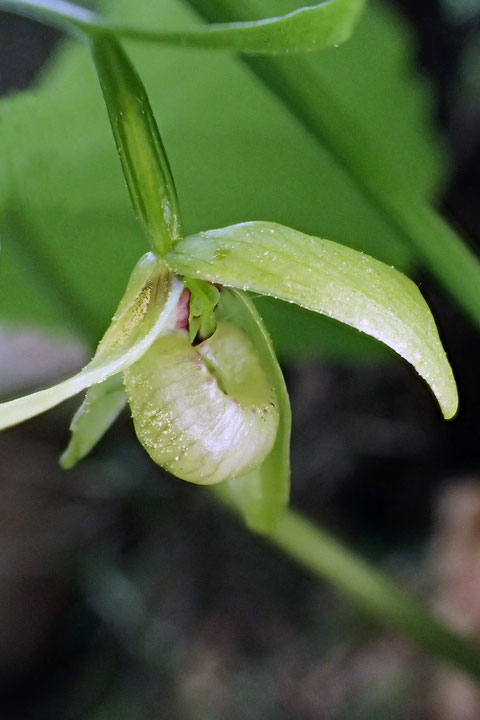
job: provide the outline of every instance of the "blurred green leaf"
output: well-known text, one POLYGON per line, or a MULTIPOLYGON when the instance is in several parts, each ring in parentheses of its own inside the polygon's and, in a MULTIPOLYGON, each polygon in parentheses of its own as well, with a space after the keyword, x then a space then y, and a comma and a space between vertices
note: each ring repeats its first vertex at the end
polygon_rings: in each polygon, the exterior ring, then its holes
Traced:
MULTIPOLYGON (((0 140, 3 151, 0 163, 1 211, 19 214, 23 223, 10 223, 4 238, 0 277, 0 318, 78 331, 78 320, 91 339, 99 336, 107 323, 132 267, 142 248, 142 239, 130 208, 101 97, 85 48, 68 42, 43 77, 38 90, 1 101, 0 107, 0 140), (64 302, 72 298, 83 300, 76 319, 65 311, 64 302), (30 260, 33 246, 48 261, 43 268, 30 260)), ((278 101, 236 59, 210 52, 134 45, 129 51, 147 88, 172 165, 187 232, 253 219, 268 219, 343 242, 405 269, 410 265, 412 255, 370 207, 332 159, 278 101)), ((328 77, 351 108, 355 106, 403 171, 419 194, 430 197, 441 176, 441 153, 428 128, 428 92, 409 74, 409 49, 405 28, 381 8, 370 6, 349 44, 308 59, 328 77)), ((115 1, 110 4, 112 21, 133 21, 170 29, 194 23, 195 15, 178 0, 165 3, 115 1)), ((328 344, 331 324, 297 310, 312 353, 339 354, 342 345, 374 358, 376 345, 357 344, 356 333, 340 329, 333 348, 328 344)), ((296 345, 283 332, 283 306, 278 303, 271 328, 274 341, 283 354, 295 356, 296 345)), ((277 11, 292 9, 282 1, 277 11)))
POLYGON ((341 321, 383 342, 412 364, 433 390, 446 418, 451 418, 457 410, 458 399, 455 381, 437 332, 434 320, 424 299, 414 283, 396 270, 364 254, 334 242, 310 236, 274 223, 248 222, 191 236, 179 241, 167 256, 167 261, 177 273, 280 298, 341 321))

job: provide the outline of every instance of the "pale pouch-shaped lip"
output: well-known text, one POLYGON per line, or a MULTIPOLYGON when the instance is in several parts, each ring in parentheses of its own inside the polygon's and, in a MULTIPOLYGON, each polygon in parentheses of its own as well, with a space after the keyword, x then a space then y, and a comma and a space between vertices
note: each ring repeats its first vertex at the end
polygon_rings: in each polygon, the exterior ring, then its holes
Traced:
POLYGON ((136 432, 141 443, 155 462, 179 478, 199 484, 211 484, 244 474, 261 463, 271 451, 275 441, 279 420, 279 414, 274 388, 264 371, 252 344, 244 331, 234 325, 221 322, 211 338, 195 348, 190 345, 187 333, 180 331, 161 336, 142 357, 125 371, 124 380, 136 432))

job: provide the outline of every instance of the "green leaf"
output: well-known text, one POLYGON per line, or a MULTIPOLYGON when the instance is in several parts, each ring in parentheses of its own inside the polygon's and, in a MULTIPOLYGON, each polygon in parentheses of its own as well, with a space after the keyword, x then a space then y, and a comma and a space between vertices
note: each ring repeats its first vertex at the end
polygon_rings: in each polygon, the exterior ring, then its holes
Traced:
POLYGON ((186 331, 179 331, 161 336, 124 374, 125 385, 136 432, 139 440, 153 460, 177 477, 199 484, 213 484, 248 472, 264 460, 274 445, 279 419, 275 393, 271 380, 266 374, 248 337, 238 328, 231 324, 223 323, 218 325, 214 335, 196 348, 190 345, 186 331))
POLYGON ((426 303, 415 284, 399 272, 368 256, 336 243, 306 235, 274 223, 251 222, 193 235, 179 242, 166 258, 176 272, 227 285, 275 296, 336 319, 372 336, 386 344, 411 363, 432 388, 446 418, 451 418, 457 410, 458 400, 454 378, 440 341, 434 321, 426 303))
POLYGON ((174 183, 168 161, 143 83, 117 41, 107 34, 99 33, 91 36, 91 50, 105 101, 122 166, 136 215, 141 221, 155 251, 160 257, 165 255, 172 243, 181 236, 181 223, 174 183))
POLYGON ((126 398, 123 383, 122 373, 110 377, 106 380, 89 388, 82 404, 74 415, 70 428, 72 435, 68 446, 60 458, 60 464, 65 469, 71 468, 90 452, 117 418, 120 413, 126 405, 126 398))
POLYGON ((216 490, 224 499, 239 510, 248 526, 257 532, 268 534, 273 532, 280 517, 288 504, 290 484, 290 445, 291 415, 289 398, 284 379, 269 337, 262 320, 249 298, 241 291, 223 288, 219 310, 221 317, 234 323, 246 332, 252 343, 267 375, 273 382, 278 410, 280 414, 278 431, 273 449, 260 466, 245 475, 221 484, 216 490))
POLYGON ((207 27, 168 32, 146 28, 138 28, 108 23, 101 17, 63 0, 0 0, 0 7, 31 15, 47 22, 63 25, 91 34, 99 30, 110 31, 118 35, 131 39, 190 47, 225 49, 247 53, 275 54, 311 51, 339 45, 349 39, 366 0, 326 0, 316 5, 297 9, 283 16, 263 19, 258 21, 215 24, 207 27))
POLYGON ((93 384, 100 383, 131 365, 148 349, 162 331, 171 326, 171 317, 184 286, 150 253, 141 258, 133 272, 125 294, 120 303, 117 312, 99 345, 96 354, 87 366, 77 374, 53 387, 13 400, 0 404, 0 430, 22 422, 49 409, 93 384))
MULTIPOLYGON (((126 199, 124 178, 112 145, 111 132, 95 76, 84 45, 65 42, 41 74, 35 90, 0 100, 0 228, 3 246, 0 267, 0 320, 14 324, 40 325, 51 330, 86 333, 94 345, 107 325, 137 257, 144 251, 144 239, 126 199)), ((148 91, 168 152, 178 190, 186 233, 266 217, 312 234, 343 241, 401 269, 411 268, 412 254, 358 192, 351 180, 281 103, 236 59, 222 54, 136 44, 128 50, 148 91)), ((407 28, 382 7, 370 2, 352 39, 341 47, 308 56, 308 65, 336 90, 351 112, 354 107, 387 156, 391 156, 417 195, 430 198, 438 187, 444 165, 438 141, 430 132, 430 96, 410 68, 411 44, 407 28)), ((358 340, 361 336, 345 326, 336 326, 299 308, 269 301, 267 324, 278 352, 292 360, 308 346, 308 354, 354 362, 359 358, 378 358, 378 344, 358 340), (287 321, 302 330, 302 343, 281 331, 287 321)), ((153 3, 148 0, 113 0, 100 6, 113 21, 165 28, 190 27, 199 22, 196 14, 180 0, 153 3)), ((275 0, 278 13, 292 9, 294 3, 275 0)), ((313 87, 310 102, 321 103, 313 87)), ((243 15, 246 1, 233 8, 243 15)))

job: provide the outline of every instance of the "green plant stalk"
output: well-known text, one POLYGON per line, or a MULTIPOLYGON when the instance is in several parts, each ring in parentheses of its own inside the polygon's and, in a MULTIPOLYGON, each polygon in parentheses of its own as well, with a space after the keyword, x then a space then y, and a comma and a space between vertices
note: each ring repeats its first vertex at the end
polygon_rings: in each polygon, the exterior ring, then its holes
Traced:
POLYGON ((145 89, 142 82, 114 36, 101 31, 91 33, 90 42, 93 59, 104 97, 121 163, 136 216, 140 220, 156 254, 161 257, 165 255, 173 242, 177 241, 182 235, 180 215, 174 182, 166 154, 145 89))
POLYGON ((87 34, 101 30, 113 32, 116 36, 142 41, 192 47, 227 49, 240 52, 276 54, 288 52, 303 52, 335 46, 347 40, 350 36, 363 10, 365 0, 325 0, 312 6, 303 7, 281 16, 270 18, 262 18, 256 21, 222 23, 168 32, 156 29, 131 27, 121 24, 113 24, 104 18, 65 0, 0 0, 1 7, 46 21, 68 29, 73 28, 87 34))
POLYGON ((412 640, 436 657, 462 669, 480 681, 480 650, 468 640, 461 637, 450 630, 418 601, 396 586, 385 574, 373 567, 327 532, 307 519, 302 514, 288 509, 279 520, 273 534, 267 538, 272 544, 315 575, 331 584, 340 594, 354 603, 375 619, 393 628, 404 636, 412 640))
MULTIPOLYGON (((476 324, 480 327, 480 262, 449 224, 424 202, 418 199, 403 182, 397 181, 395 169, 386 158, 379 154, 373 139, 345 109, 339 100, 323 85, 301 57, 275 58, 243 56, 242 59, 260 80, 283 101, 290 111, 331 154, 355 182, 365 197, 404 240, 412 246, 423 263, 476 324)), ((246 11, 234 0, 187 0, 204 19, 210 22, 225 21, 244 16, 246 11)))

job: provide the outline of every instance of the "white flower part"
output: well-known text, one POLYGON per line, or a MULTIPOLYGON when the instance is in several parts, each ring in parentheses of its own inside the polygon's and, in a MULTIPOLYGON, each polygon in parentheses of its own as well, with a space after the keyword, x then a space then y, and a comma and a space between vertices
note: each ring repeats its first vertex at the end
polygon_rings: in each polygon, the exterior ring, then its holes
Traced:
POLYGON ((190 345, 185 331, 161 336, 142 357, 123 374, 137 437, 154 461, 179 478, 199 484, 211 484, 242 475, 260 464, 271 451, 275 441, 279 420, 276 396, 270 379, 266 376, 250 340, 239 327, 221 322, 212 337, 195 348, 190 345))

